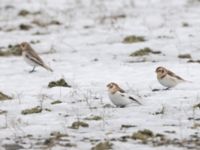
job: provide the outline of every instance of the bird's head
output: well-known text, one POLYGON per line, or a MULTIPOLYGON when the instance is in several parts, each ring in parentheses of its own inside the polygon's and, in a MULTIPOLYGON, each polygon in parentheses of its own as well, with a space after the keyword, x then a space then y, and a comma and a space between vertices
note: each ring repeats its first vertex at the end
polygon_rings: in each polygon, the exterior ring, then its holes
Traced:
POLYGON ((29 50, 30 48, 30 47, 29 43, 26 42, 22 42, 20 45, 20 49, 21 47, 22 52, 25 51, 29 50))
POLYGON ((113 94, 117 92, 118 91, 124 91, 118 86, 119 85, 113 82, 112 82, 108 84, 107 85, 108 91, 113 94))
POLYGON ((166 74, 167 76, 167 69, 163 67, 159 66, 161 67, 157 67, 155 71, 157 75, 158 78, 161 78, 165 76, 166 74))

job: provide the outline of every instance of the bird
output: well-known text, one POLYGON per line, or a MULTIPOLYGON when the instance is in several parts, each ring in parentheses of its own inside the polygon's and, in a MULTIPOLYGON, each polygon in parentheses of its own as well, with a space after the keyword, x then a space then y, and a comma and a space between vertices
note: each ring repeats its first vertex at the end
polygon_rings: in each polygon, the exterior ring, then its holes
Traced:
POLYGON ((167 90, 171 88, 174 87, 180 83, 187 82, 186 80, 181 77, 177 75, 171 71, 161 66, 157 67, 155 71, 157 75, 157 79, 161 85, 162 85, 167 88, 165 89, 167 90))
POLYGON ((125 107, 130 104, 135 102, 136 103, 139 105, 142 105, 139 101, 131 96, 127 93, 121 88, 120 89, 119 85, 113 82, 112 82, 108 84, 107 85, 108 91, 108 95, 112 103, 118 107, 125 107))
POLYGON ((34 67, 33 68, 30 72, 29 70, 30 73, 34 72, 36 67, 39 66, 40 66, 52 72, 54 71, 50 68, 50 67, 46 65, 36 52, 31 46, 28 42, 22 42, 20 45, 20 47, 22 51, 22 55, 25 61, 26 62, 30 65, 34 67))

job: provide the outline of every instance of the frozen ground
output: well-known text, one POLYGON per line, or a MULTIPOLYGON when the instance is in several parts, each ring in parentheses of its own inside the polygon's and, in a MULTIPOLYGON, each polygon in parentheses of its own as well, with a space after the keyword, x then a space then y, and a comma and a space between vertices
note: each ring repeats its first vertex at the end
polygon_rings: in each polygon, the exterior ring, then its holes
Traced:
POLYGON ((0 47, 6 47, 10 44, 14 45, 24 41, 39 41, 32 45, 44 60, 48 64, 54 69, 53 74, 39 67, 36 72, 29 75, 28 71, 32 69, 25 63, 21 57, 14 56, 0 57, 0 91, 12 96, 14 99, 0 102, 0 110, 8 112, 0 114, 0 149, 13 150, 19 149, 36 150, 44 149, 61 150, 72 149, 89 150, 100 142, 109 141, 112 145, 112 149, 117 150, 131 149, 144 150, 158 149, 156 150, 200 149, 200 138, 200 114, 199 109, 193 109, 194 105, 199 103, 200 81, 200 63, 187 63, 188 59, 177 58, 179 54, 190 54, 193 60, 198 60, 200 56, 200 22, 199 18, 200 10, 200 2, 196 0, 170 0, 166 1, 160 0, 114 0, 110 1, 102 0, 45 0, 41 1, 31 0, 0 0, 0 47), (124 108, 104 107, 111 103, 107 96, 106 85, 112 81, 117 82, 123 88, 133 94, 139 94, 142 98, 143 105, 124 108), (162 91, 152 92, 153 89, 163 89, 156 80, 155 69, 159 66, 166 66, 184 78, 193 82, 180 85, 168 91, 162 91), (147 141, 135 140, 131 138, 133 133, 149 128, 154 134, 162 134, 166 137, 163 143, 160 139, 154 138, 147 141), (132 52, 145 47, 149 47, 154 50, 163 52, 158 55, 152 54, 140 57, 129 57, 132 52), (124 37, 129 35, 144 36, 147 41, 129 44, 122 43, 124 37), (48 83, 59 79, 63 78, 73 87, 69 88, 62 87, 48 88, 48 83), (41 113, 25 115, 21 114, 22 110, 36 106, 41 106, 43 110, 41 113), (89 127, 81 127, 77 129, 70 128, 72 122, 81 121, 88 123, 89 127), (20 30, 20 24, 33 26, 28 30, 20 30), (31 13, 22 17, 18 13, 22 10, 27 10, 31 13), (93 116, 99 116, 101 120, 86 120, 93 116), (121 128, 123 124, 135 126, 128 128, 121 128), (63 103, 51 105, 56 100, 60 100, 63 103), (53 21, 59 21, 61 24, 51 23, 53 21), (38 26, 33 21, 43 24, 38 26), (46 54, 50 49, 54 52, 46 54))

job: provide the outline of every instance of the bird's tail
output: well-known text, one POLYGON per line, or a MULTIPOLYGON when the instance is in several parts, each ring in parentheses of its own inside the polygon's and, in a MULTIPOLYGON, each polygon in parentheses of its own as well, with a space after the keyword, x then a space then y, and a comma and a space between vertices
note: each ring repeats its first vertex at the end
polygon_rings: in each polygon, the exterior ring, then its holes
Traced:
POLYGON ((136 102, 137 104, 142 105, 142 103, 141 103, 137 100, 134 98, 130 96, 129 95, 129 99, 130 99, 136 102))
POLYGON ((51 72, 53 72, 53 71, 50 67, 45 64, 43 64, 43 67, 51 72))
POLYGON ((140 105, 142 105, 142 103, 137 100, 134 100, 140 105))
POLYGON ((192 81, 184 80, 183 81, 183 82, 192 83, 194 83, 192 81))

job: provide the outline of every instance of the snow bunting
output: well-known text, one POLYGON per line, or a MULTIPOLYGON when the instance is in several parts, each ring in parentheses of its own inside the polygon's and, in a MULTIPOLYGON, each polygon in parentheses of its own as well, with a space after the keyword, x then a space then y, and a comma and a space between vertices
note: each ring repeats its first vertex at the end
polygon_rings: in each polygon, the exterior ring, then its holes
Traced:
POLYGON ((53 70, 45 64, 41 58, 39 56, 33 49, 30 45, 30 44, 26 42, 22 42, 20 45, 20 47, 22 50, 22 55, 24 58, 24 59, 29 65, 33 66, 33 68, 30 72, 30 73, 34 72, 36 67, 39 66, 43 67, 48 70, 52 72, 53 72, 53 70))
POLYGON ((108 91, 108 93, 109 97, 113 104, 114 104, 118 107, 123 107, 127 106, 127 105, 132 103, 135 102, 140 105, 142 104, 137 100, 131 96, 129 95, 115 83, 112 82, 107 85, 108 91))
POLYGON ((167 87, 167 89, 174 87, 178 84, 184 82, 185 82, 187 81, 182 78, 176 75, 176 74, 169 70, 165 68, 160 66, 161 67, 157 67, 155 71, 157 75, 157 78, 160 84, 166 87, 167 87))

